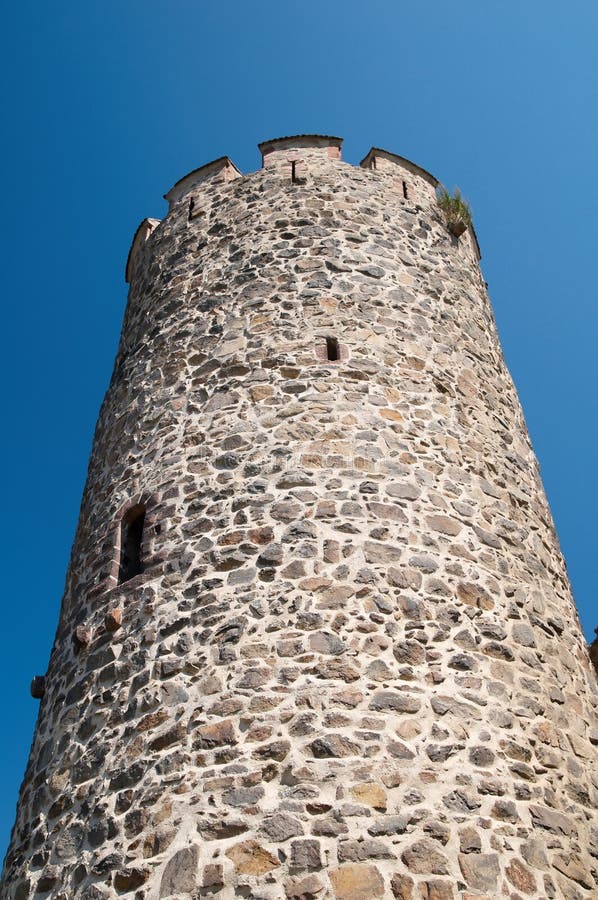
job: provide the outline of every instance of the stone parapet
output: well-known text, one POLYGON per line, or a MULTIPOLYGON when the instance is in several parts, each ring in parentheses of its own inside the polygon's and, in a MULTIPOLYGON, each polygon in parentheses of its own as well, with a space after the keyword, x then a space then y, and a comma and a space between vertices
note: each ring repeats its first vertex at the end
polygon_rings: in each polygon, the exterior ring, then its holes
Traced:
POLYGON ((134 268, 138 261, 139 253, 155 229, 160 224, 160 220, 152 218, 144 218, 136 230, 128 255, 125 270, 125 282, 130 283, 133 277, 134 268))
POLYGON ((260 143, 258 147, 262 155, 262 167, 289 167, 294 162, 306 164, 311 160, 341 160, 342 138, 320 135, 296 135, 298 136, 283 137, 260 143))
POLYGON ((173 187, 164 195, 169 204, 169 210, 184 197, 188 195, 193 189, 207 182, 216 183, 225 183, 242 176, 233 162, 227 156, 223 156, 194 170, 175 183, 173 187))

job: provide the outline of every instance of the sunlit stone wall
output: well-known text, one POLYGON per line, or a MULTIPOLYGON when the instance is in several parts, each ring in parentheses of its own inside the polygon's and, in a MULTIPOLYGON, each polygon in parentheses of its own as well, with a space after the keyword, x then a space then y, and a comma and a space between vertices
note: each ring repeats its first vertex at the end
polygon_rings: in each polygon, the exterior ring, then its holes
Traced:
POLYGON ((471 228, 458 239, 449 234, 435 199, 435 178, 402 158, 374 149, 359 168, 341 162, 339 139, 304 136, 263 144, 265 168, 243 177, 226 157, 186 177, 168 194, 172 208, 164 221, 148 220, 139 228, 129 260, 130 295, 112 381, 100 414, 60 620, 0 895, 3 900, 214 897, 439 900, 485 897, 588 898, 597 896, 595 680, 516 392, 503 360, 471 228), (144 510, 140 574, 119 585, 122 534, 132 510, 144 510))

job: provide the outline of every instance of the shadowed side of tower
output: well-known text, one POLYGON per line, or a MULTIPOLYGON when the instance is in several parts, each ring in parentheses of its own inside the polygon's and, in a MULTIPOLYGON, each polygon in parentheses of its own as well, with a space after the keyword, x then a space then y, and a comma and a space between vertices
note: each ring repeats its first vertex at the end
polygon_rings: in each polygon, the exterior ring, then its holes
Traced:
POLYGON ((472 228, 456 239, 448 232, 435 199, 436 179, 403 157, 374 148, 357 168, 341 161, 339 138, 303 135, 264 143, 262 170, 243 177, 226 156, 192 172, 167 193, 170 209, 164 221, 143 220, 126 263, 130 294, 112 380, 100 414, 54 649, 0 893, 2 900, 134 898, 356 898, 591 897, 596 889, 595 681, 523 416, 501 353, 472 228))

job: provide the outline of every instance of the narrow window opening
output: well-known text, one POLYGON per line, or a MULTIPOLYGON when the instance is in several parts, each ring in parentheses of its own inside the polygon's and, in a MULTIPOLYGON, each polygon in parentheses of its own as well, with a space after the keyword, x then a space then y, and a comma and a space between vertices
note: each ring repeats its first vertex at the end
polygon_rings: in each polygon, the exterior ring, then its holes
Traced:
POLYGON ((370 169, 372 170, 376 170, 376 158, 374 157, 372 157, 370 161, 370 169))
POLYGON ((195 201, 193 197, 192 197, 189 202, 188 213, 188 221, 191 221, 193 217, 193 213, 195 206, 195 201))
POLYGON ((334 337, 326 337, 327 359, 330 361, 339 361, 340 357, 339 345, 338 340, 334 337))
POLYGON ((404 199, 408 199, 408 190, 407 183, 404 179, 402 182, 403 195, 404 199))
POLYGON ((296 169, 297 163, 295 160, 291 161, 291 179, 292 183, 296 183, 298 179, 297 178, 297 174, 296 169))
POLYGON ((126 582, 143 571, 142 558, 141 554, 145 514, 145 507, 137 506, 128 512, 123 519, 121 525, 121 553, 119 573, 119 584, 126 582))

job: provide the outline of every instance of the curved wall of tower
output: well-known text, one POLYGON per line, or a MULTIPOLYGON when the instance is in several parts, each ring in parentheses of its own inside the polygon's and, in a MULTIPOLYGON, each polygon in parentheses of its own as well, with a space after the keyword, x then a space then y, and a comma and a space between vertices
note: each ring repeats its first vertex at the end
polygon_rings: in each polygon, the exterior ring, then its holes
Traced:
POLYGON ((339 139, 305 136, 262 144, 264 167, 245 177, 224 157, 182 179, 167 196, 172 206, 164 221, 144 220, 135 238, 127 266, 130 294, 112 381, 100 413, 57 635, 0 892, 2 900, 213 897, 443 900, 480 897, 589 898, 598 892, 595 681, 517 395, 503 360, 472 229, 456 239, 443 224, 433 177, 407 160, 374 148, 358 168, 341 162, 339 139), (121 563, 137 515, 139 568, 121 563))

